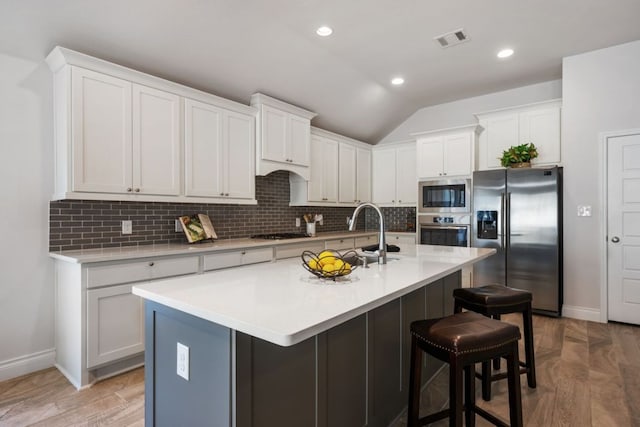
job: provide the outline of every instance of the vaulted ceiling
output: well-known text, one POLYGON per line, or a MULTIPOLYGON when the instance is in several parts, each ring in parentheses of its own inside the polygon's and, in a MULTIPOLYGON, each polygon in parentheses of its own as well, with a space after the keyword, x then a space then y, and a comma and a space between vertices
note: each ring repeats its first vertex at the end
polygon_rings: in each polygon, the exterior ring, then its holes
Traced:
POLYGON ((419 108, 440 103, 560 78, 563 57, 640 39, 640 0, 468 0, 450 1, 408 0, 0 0, 0 52, 41 62, 54 46, 59 45, 247 104, 252 93, 259 91, 318 113, 313 125, 372 143, 377 142, 419 108), (444 49, 433 38, 462 27, 469 36, 468 42, 444 49), (516 53, 508 59, 498 60, 495 53, 504 47, 512 47, 516 53), (318 37, 314 31, 321 25, 330 25, 334 31, 330 37, 318 37), (397 87, 389 84, 393 76, 403 76, 405 84, 397 87))

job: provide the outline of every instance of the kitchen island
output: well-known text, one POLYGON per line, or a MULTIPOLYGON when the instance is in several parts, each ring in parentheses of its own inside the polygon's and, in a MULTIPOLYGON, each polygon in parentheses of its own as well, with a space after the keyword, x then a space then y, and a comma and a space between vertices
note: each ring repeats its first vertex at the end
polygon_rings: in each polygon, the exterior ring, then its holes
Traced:
MULTIPOLYGON (((416 245, 412 251, 389 255, 388 264, 355 269, 345 280, 334 283, 316 278, 302 268, 298 258, 154 282, 133 287, 133 293, 146 299, 145 386, 146 399, 145 418, 146 425, 281 426, 386 426, 400 414, 405 406, 408 384, 409 325, 413 320, 441 316, 452 311, 451 289, 460 286, 460 269, 493 254, 494 250, 469 248, 416 245), (186 359, 178 357, 178 343, 190 348, 186 359)), ((428 359, 423 382, 427 382, 440 366, 432 359, 428 359)))

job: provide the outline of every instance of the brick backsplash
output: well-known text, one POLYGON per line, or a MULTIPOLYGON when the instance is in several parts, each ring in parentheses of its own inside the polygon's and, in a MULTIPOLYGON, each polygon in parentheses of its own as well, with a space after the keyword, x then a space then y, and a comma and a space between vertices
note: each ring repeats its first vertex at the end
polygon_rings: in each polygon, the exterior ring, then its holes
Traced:
MULTIPOLYGON (((317 232, 341 231, 347 230, 346 217, 352 215, 353 207, 289 207, 289 183, 288 172, 278 171, 268 175, 256 177, 256 191, 257 205, 231 205, 151 202, 124 202, 73 200, 56 201, 50 202, 50 221, 49 250, 54 251, 186 242, 183 232, 174 232, 174 221, 178 216, 204 212, 209 215, 219 239, 245 238, 255 234, 279 232, 304 232, 304 222, 300 228, 295 227, 295 218, 300 217, 305 213, 322 213, 324 220, 322 226, 317 226, 317 232), (133 224, 133 234, 124 236, 121 232, 122 220, 131 220, 133 224)), ((407 213, 415 212, 414 208, 383 208, 387 230, 406 229, 407 213)), ((364 216, 358 220, 358 229, 377 230, 377 220, 372 210, 367 209, 364 216)))

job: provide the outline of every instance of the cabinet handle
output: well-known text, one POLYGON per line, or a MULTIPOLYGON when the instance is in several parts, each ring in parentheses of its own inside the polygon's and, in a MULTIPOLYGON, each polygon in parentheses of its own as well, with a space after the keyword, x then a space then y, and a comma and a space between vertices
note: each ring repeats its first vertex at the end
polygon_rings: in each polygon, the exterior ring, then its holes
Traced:
POLYGON ((140 190, 141 189, 137 188, 136 187, 135 192, 140 192, 140 190))
POLYGON ((132 188, 127 188, 126 192, 127 191, 128 192, 132 192, 132 188))
POLYGON ((246 255, 246 251, 242 251, 241 254, 242 255, 246 255))
POLYGON ((154 265, 154 262, 150 262, 147 264, 151 267, 155 266, 154 265))
POLYGON ((220 196, 224 196, 224 193, 222 192, 221 191, 220 196))
POLYGON ((225 193, 225 196, 229 196, 229 193, 225 193))
POLYGON ((398 203, 402 203, 402 200, 398 200, 398 203))

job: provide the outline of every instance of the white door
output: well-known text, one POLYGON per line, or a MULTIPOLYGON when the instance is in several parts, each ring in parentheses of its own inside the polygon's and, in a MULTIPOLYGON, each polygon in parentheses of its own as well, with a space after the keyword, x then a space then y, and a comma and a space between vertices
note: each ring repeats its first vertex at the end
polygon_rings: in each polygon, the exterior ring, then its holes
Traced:
POLYGON ((421 178, 438 178, 443 176, 443 137, 431 137, 429 138, 419 139, 417 142, 417 176, 421 178))
POLYGON ((289 162, 296 165, 309 166, 310 160, 309 143, 310 145, 310 120, 305 118, 289 114, 288 117, 288 144, 289 162))
POLYGON ((325 143, 325 150, 323 154, 323 185, 325 202, 337 202, 338 198, 338 166, 339 146, 338 142, 330 139, 327 139, 325 143))
POLYGON ((640 133, 631 135, 609 137, 607 141, 608 157, 608 199, 607 203, 608 211, 607 235, 608 239, 608 316, 609 320, 635 324, 640 324, 640 133))
POLYGON ((316 135, 311 135, 311 154, 310 177, 308 184, 308 201, 324 201, 324 192, 323 183, 324 170, 323 166, 325 159, 325 139, 316 135))
POLYGON ((346 203, 352 203, 356 202, 356 147, 344 143, 340 143, 339 148, 339 157, 338 161, 339 167, 339 202, 346 203))
POLYGON ((223 165, 226 169, 225 177, 226 181, 224 186, 229 196, 235 198, 254 199, 255 195, 254 138, 255 133, 254 126, 254 120, 252 116, 234 112, 228 111, 225 114, 225 143, 226 159, 223 165))
POLYGON ((186 196, 220 197, 224 196, 222 173, 220 166, 223 154, 222 149, 222 118, 223 112, 220 108, 194 100, 185 99, 185 192, 186 196))
POLYGON ((538 149, 539 156, 533 160, 533 164, 552 164, 559 163, 561 154, 560 149, 560 107, 548 108, 521 113, 519 117, 520 126, 519 139, 519 144, 534 143, 538 149))
POLYGON ((500 168, 501 164, 499 159, 502 157, 503 151, 516 144, 519 139, 519 121, 518 114, 507 114, 502 116, 489 118, 480 123, 485 129, 480 136, 480 169, 500 168))
POLYGON ((406 147, 398 148, 396 152, 396 195, 398 204, 407 205, 415 205, 417 201, 416 149, 415 145, 406 147))
POLYGON ((372 154, 371 150, 362 148, 357 148, 357 158, 356 162, 357 174, 356 180, 357 188, 356 195, 358 203, 371 201, 371 173, 372 163, 371 158, 372 154))
POLYGON ((262 123, 261 128, 262 148, 261 159, 283 162, 287 161, 287 121, 288 117, 287 113, 275 108, 266 105, 262 105, 261 117, 262 123))
POLYGON ((396 154, 396 150, 392 148, 388 149, 381 149, 372 151, 372 194, 373 202, 377 204, 387 205, 395 203, 396 193, 396 162, 395 158, 396 154))
POLYGON ((173 94, 139 85, 133 84, 133 188, 135 193, 163 195, 178 195, 180 191, 181 164, 180 149, 180 98, 173 94))
POLYGON ((73 67, 72 72, 72 115, 73 175, 73 190, 81 192, 127 193, 132 191, 132 140, 131 83, 123 80, 91 71, 73 67))
POLYGON ((472 154, 471 133, 464 133, 462 134, 449 135, 444 137, 443 150, 443 156, 444 172, 447 177, 452 176, 464 176, 471 175, 472 171, 472 154))

